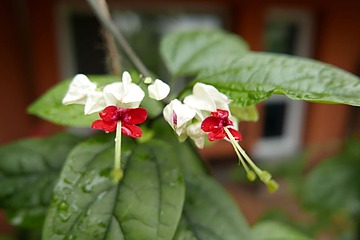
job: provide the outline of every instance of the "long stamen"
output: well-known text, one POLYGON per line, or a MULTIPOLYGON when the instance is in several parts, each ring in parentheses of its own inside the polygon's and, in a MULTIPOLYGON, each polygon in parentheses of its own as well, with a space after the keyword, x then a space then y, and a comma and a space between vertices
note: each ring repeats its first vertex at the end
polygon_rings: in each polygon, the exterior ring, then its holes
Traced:
POLYGON ((230 131, 225 126, 224 129, 230 140, 235 150, 235 151, 243 165, 246 171, 245 165, 243 158, 240 156, 244 157, 246 161, 259 177, 266 185, 269 191, 272 192, 276 191, 278 187, 278 185, 275 181, 271 179, 272 177, 270 173, 266 171, 262 170, 258 167, 255 164, 241 147, 238 143, 234 138, 230 131))
POLYGON ((240 162, 244 168, 247 174, 247 176, 250 181, 254 181, 256 178, 256 177, 255 173, 251 170, 249 168, 245 162, 239 151, 236 146, 236 141, 232 135, 231 134, 229 130, 225 127, 224 129, 228 136, 229 136, 231 144, 232 144, 235 151, 237 155, 240 162))
POLYGON ((113 169, 111 174, 112 178, 115 183, 119 182, 122 178, 123 176, 123 172, 121 168, 121 120, 117 121, 116 133, 115 142, 115 146, 114 165, 114 169, 113 169))

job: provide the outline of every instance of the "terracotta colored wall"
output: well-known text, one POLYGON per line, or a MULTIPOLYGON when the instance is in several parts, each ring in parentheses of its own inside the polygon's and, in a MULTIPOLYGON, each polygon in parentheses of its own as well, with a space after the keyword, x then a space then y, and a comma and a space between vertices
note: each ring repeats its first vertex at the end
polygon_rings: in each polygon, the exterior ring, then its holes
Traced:
MULTIPOLYGON (((316 58, 320 60, 337 66, 354 73, 358 70, 360 63, 360 1, 348 1, 341 5, 329 5, 327 9, 321 13, 319 20, 319 34, 317 44, 316 58)), ((330 155, 338 151, 341 146, 342 141, 348 132, 349 118, 352 111, 357 111, 358 109, 343 105, 328 105, 311 103, 309 106, 309 113, 307 121, 307 129, 305 137, 305 142, 311 146, 315 146, 314 151, 314 155, 311 160, 313 164, 323 157, 330 155)))
POLYGON ((0 27, 1 31, 0 44, 1 51, 0 58, 0 92, 1 90, 0 99, 1 113, 0 124, 1 128, 0 139, 0 144, 3 144, 7 142, 18 138, 27 135, 30 127, 30 119, 26 114, 26 106, 31 94, 28 90, 26 80, 27 80, 26 63, 26 57, 22 53, 24 41, 22 43, 23 32, 19 30, 19 22, 17 18, 15 4, 9 0, 2 1, 0 9, 0 27))

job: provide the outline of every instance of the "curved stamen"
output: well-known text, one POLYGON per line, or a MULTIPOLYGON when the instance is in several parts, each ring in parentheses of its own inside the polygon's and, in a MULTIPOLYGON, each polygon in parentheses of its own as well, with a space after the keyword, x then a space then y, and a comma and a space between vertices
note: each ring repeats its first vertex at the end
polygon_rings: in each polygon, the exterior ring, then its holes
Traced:
POLYGON ((258 167, 255 164, 241 147, 230 132, 227 127, 224 127, 224 130, 229 138, 240 161, 247 173, 249 180, 255 180, 254 172, 249 169, 246 165, 246 164, 244 160, 245 159, 248 165, 254 170, 256 174, 260 179, 262 181, 265 183, 269 191, 272 192, 276 191, 278 187, 278 185, 275 181, 271 179, 272 177, 270 173, 266 171, 262 170, 258 167))

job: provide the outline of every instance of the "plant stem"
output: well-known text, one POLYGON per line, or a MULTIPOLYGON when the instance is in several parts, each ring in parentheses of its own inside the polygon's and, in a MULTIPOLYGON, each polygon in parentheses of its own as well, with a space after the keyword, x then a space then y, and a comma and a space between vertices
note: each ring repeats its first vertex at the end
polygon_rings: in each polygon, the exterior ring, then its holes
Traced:
POLYGON ((87 0, 98 19, 102 24, 114 37, 114 38, 124 51, 134 65, 139 71, 142 75, 146 77, 151 76, 150 72, 148 70, 136 54, 132 49, 125 38, 121 32, 115 25, 110 16, 107 4, 105 0, 87 0))
POLYGON ((117 124, 115 142, 115 146, 114 163, 114 167, 111 173, 112 178, 114 183, 117 183, 122 179, 123 175, 123 171, 121 165, 121 125, 121 121, 118 121, 117 124))

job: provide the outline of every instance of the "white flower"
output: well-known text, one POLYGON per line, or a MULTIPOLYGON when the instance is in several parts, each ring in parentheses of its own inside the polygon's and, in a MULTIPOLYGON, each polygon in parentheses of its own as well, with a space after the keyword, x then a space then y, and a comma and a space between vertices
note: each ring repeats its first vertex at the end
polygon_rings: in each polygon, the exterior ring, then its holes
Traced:
POLYGON ((62 100, 63 105, 76 104, 85 104, 87 100, 88 94, 90 92, 92 92, 96 90, 96 84, 90 81, 85 75, 81 74, 77 74, 73 79, 69 86, 69 88, 65 96, 62 100))
POLYGON ((140 88, 137 84, 133 83, 131 77, 129 73, 125 71, 122 76, 122 82, 116 82, 105 86, 103 90, 104 94, 105 101, 107 106, 113 105, 118 107, 131 108, 138 108, 145 95, 144 91, 140 88))
POLYGON ((153 84, 149 85, 148 87, 149 97, 154 99, 157 100, 161 100, 167 97, 170 91, 170 89, 169 85, 158 79, 156 79, 153 84))
POLYGON ((185 96, 184 103, 193 108, 196 112, 198 117, 202 120, 208 116, 205 116, 206 112, 214 112, 220 109, 229 111, 229 103, 231 102, 226 95, 219 92, 215 87, 201 83, 196 83, 193 88, 193 94, 186 97, 185 96))
POLYGON ((197 147, 201 149, 204 147, 205 142, 206 134, 201 128, 201 123, 200 121, 189 125, 186 130, 186 134, 192 139, 197 147))
POLYGON ((105 100, 103 92, 95 91, 91 91, 93 92, 88 93, 87 99, 84 110, 85 115, 91 114, 93 113, 102 111, 107 106, 105 100))
POLYGON ((165 119, 173 129, 174 129, 178 136, 184 134, 186 130, 187 124, 189 122, 194 118, 196 114, 194 110, 182 103, 177 99, 173 99, 163 110, 163 115, 165 119))
POLYGON ((138 108, 145 95, 144 91, 137 85, 133 83, 131 77, 129 73, 125 71, 122 77, 122 82, 117 82, 109 84, 104 87, 103 91, 97 91, 96 88, 97 88, 96 84, 90 81, 85 75, 81 74, 76 75, 73 80, 70 84, 69 89, 62 101, 63 105, 76 104, 85 104, 84 111, 86 115, 101 111, 107 106, 113 105, 118 107, 129 108, 138 108))

